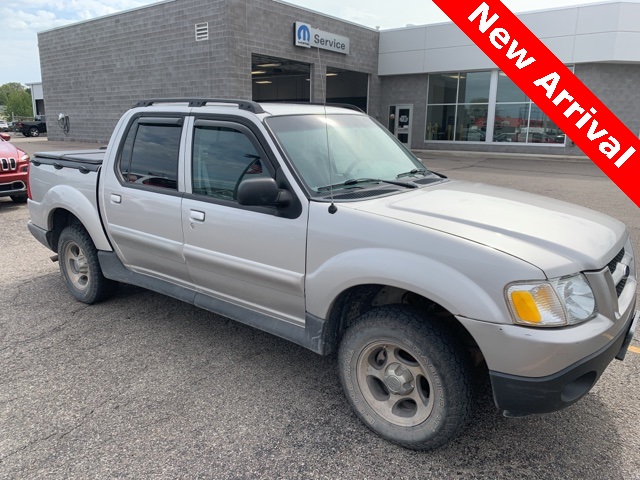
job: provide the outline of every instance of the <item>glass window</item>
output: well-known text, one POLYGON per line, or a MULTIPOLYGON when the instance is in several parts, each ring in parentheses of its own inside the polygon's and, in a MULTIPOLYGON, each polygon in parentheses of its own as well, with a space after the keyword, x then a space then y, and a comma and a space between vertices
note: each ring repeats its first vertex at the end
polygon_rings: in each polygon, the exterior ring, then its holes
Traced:
POLYGON ((430 104, 449 104, 457 102, 457 94, 459 73, 448 73, 446 74, 434 74, 429 76, 429 85, 428 100, 430 104))
POLYGON ((435 140, 454 141, 454 132, 456 109, 456 105, 442 105, 440 106, 429 106, 427 109, 427 123, 426 140, 435 140))
POLYGON ((540 108, 535 105, 532 105, 527 139, 527 143, 563 144, 565 143, 565 135, 546 114, 544 114, 540 108))
POLYGON ((522 90, 510 79, 507 76, 504 72, 499 72, 498 78, 497 95, 497 102, 528 102, 529 100, 522 90))
POLYGON ((150 124, 143 124, 136 121, 129 130, 124 146, 120 162, 120 171, 124 181, 132 184, 173 189, 177 189, 178 169, 178 161, 181 131, 181 126, 176 124, 162 124, 158 125, 150 124))
POLYGON ((237 189, 241 181, 246 178, 265 177, 270 176, 259 154, 250 139, 240 131, 229 127, 201 126, 196 126, 194 136, 192 172, 193 193, 228 200, 237 200, 237 189))
POLYGON ((515 103, 513 104, 497 104, 494 125, 494 141, 501 142, 526 142, 526 128, 528 125, 530 103, 515 103))
POLYGON ((457 117, 456 140, 463 141, 467 141, 482 142, 486 141, 486 130, 488 111, 488 104, 469 104, 458 106, 457 117))
POLYGON ((489 99, 489 94, 491 79, 491 72, 468 72, 470 73, 460 74, 460 81, 458 103, 488 103, 489 99))
POLYGON ((540 111, 516 84, 502 72, 491 71, 430 74, 429 79, 425 136, 425 141, 515 142, 533 144, 565 144, 567 138, 550 119, 540 111), (493 88, 496 92, 495 113, 494 118, 489 118, 489 96, 493 88), (486 133, 489 126, 493 126, 493 138, 487 138, 486 133))
POLYGON ((454 141, 485 141, 490 87, 491 83, 491 71, 483 72, 449 73, 429 75, 429 86, 425 140, 454 141))
POLYGON ((396 180, 399 175, 416 174, 425 167, 386 130, 365 115, 319 115, 276 116, 265 119, 267 123, 284 149, 288 158, 309 189, 319 193, 328 192, 328 186, 333 184, 337 188, 362 188, 348 182, 358 179, 373 179, 396 180))

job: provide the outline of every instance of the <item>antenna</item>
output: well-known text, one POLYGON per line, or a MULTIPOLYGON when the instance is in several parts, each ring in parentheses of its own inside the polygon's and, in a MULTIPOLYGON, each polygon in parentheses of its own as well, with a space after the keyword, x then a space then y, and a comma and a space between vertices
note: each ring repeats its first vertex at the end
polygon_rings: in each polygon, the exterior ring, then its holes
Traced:
MULTIPOLYGON (((329 137, 326 97, 326 87, 325 83, 327 78, 325 71, 322 75, 323 78, 321 82, 322 101, 325 119, 325 128, 327 151, 327 162, 329 177, 329 183, 331 203, 327 211, 331 214, 335 214, 338 209, 334 202, 332 173, 331 160, 331 153, 329 137)), ((318 61, 318 68, 321 68, 321 62, 320 49, 318 45, 317 49, 318 61)))

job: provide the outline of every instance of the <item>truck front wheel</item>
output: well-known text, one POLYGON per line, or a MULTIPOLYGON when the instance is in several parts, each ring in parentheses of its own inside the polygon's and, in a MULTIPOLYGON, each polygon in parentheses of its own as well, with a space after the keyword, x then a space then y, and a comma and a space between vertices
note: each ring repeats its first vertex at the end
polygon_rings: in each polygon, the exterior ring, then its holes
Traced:
POLYGON ((394 305, 374 309, 364 315, 345 333, 339 349, 339 374, 346 395, 356 413, 367 426, 386 439, 411 449, 426 450, 441 446, 459 434, 469 419, 472 403, 472 367, 469 357, 458 341, 435 321, 404 305, 394 305))
POLYGON ((30 136, 33 137, 37 137, 41 134, 40 133, 37 127, 31 127, 29 131, 30 136))
POLYGON ((103 276, 100 266, 96 248, 87 231, 80 225, 75 224, 66 227, 59 236, 58 249, 60 269, 69 291, 76 299, 84 303, 91 304, 97 303, 109 297, 113 292, 117 284, 103 276))

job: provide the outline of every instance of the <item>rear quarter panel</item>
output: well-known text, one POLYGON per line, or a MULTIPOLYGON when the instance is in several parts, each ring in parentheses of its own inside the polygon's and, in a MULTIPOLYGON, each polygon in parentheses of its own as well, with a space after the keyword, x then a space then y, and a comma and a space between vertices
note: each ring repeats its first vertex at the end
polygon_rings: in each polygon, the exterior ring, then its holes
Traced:
POLYGON ((99 176, 98 172, 81 173, 78 169, 70 168, 55 169, 53 166, 44 164, 36 165, 32 164, 30 168, 30 185, 32 198, 29 202, 29 211, 32 223, 46 230, 52 230, 55 211, 59 209, 67 210, 80 220, 91 236, 97 249, 111 251, 111 247, 104 233, 97 205, 97 198, 96 193, 99 176))

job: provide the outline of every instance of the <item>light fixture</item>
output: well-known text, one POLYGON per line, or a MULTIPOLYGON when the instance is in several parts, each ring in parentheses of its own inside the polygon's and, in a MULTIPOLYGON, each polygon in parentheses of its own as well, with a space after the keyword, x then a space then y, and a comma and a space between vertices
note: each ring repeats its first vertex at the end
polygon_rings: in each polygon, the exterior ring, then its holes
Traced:
POLYGON ((263 80, 261 81, 257 81, 254 83, 259 84, 271 84, 272 82, 268 80, 263 80))
POLYGON ((255 66, 262 68, 275 67, 281 66, 281 63, 268 63, 264 64, 259 64, 255 66))
POLYGON ((337 73, 327 73, 326 76, 329 77, 336 76, 339 74, 337 73))
POLYGON ((267 73, 266 70, 254 70, 256 71, 252 71, 251 74, 254 75, 264 74, 267 73))

